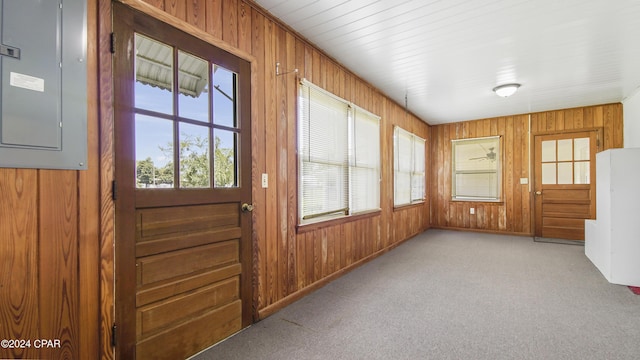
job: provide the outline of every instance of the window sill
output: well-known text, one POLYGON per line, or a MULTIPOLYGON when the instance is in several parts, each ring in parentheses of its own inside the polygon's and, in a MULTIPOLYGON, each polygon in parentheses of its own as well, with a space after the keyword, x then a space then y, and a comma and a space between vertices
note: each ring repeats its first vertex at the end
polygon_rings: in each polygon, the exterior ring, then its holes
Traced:
POLYGON ((417 207, 424 206, 426 202, 424 201, 419 201, 421 202, 417 202, 409 204, 398 205, 394 206, 393 210, 394 212, 417 207))
POLYGON ((381 214, 381 210, 378 209, 361 213, 324 220, 321 220, 316 222, 304 224, 298 224, 296 227, 296 232, 299 234, 308 232, 316 230, 327 227, 339 225, 350 222, 368 218, 377 216, 381 214))
POLYGON ((498 204, 502 204, 505 202, 501 199, 494 200, 488 199, 459 199, 453 198, 449 201, 454 202, 477 203, 483 203, 498 204))

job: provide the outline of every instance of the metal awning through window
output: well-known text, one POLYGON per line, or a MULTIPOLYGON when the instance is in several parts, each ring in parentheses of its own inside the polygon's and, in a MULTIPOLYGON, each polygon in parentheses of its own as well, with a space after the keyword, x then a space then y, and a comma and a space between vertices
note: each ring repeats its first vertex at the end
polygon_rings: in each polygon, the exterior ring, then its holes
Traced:
MULTIPOLYGON (((174 49, 170 47, 143 36, 138 35, 136 38, 136 79, 141 83, 166 90, 172 91, 173 77, 173 53, 174 49)), ((179 72, 178 76, 179 90, 181 94, 193 97, 198 97, 204 92, 208 92, 208 61, 201 61, 197 58, 179 50, 178 55, 179 72)))

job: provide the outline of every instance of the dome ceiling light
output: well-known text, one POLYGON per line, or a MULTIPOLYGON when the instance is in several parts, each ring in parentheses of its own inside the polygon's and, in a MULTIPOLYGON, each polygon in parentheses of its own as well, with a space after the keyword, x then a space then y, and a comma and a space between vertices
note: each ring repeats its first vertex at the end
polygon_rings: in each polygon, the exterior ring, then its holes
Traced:
POLYGON ((521 85, 516 83, 512 83, 510 84, 506 84, 495 87, 493 90, 498 96, 504 97, 508 97, 514 94, 518 89, 521 85))

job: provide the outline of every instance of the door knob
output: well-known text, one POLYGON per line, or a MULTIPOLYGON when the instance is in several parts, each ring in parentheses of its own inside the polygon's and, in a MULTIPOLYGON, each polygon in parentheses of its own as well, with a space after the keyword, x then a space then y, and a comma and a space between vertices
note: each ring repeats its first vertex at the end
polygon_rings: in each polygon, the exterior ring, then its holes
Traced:
POLYGON ((536 194, 537 195, 541 195, 542 193, 542 191, 536 191, 535 195, 536 194))
POLYGON ((254 208, 255 207, 251 204, 243 203, 241 207, 242 212, 252 212, 254 208))

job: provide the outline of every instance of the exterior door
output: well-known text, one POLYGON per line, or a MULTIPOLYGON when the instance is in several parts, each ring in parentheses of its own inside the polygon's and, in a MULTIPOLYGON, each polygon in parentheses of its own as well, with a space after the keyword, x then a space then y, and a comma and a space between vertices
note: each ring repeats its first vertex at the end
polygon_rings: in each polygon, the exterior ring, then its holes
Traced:
POLYGON ((116 208, 116 352, 119 359, 176 359, 188 357, 249 325, 251 321, 251 199, 250 68, 249 63, 198 39, 118 3, 113 3, 115 40, 114 68, 116 208))
POLYGON ((584 240, 584 219, 595 219, 595 158, 598 142, 598 131, 593 131, 535 136, 535 236, 539 237, 575 240, 584 240))

